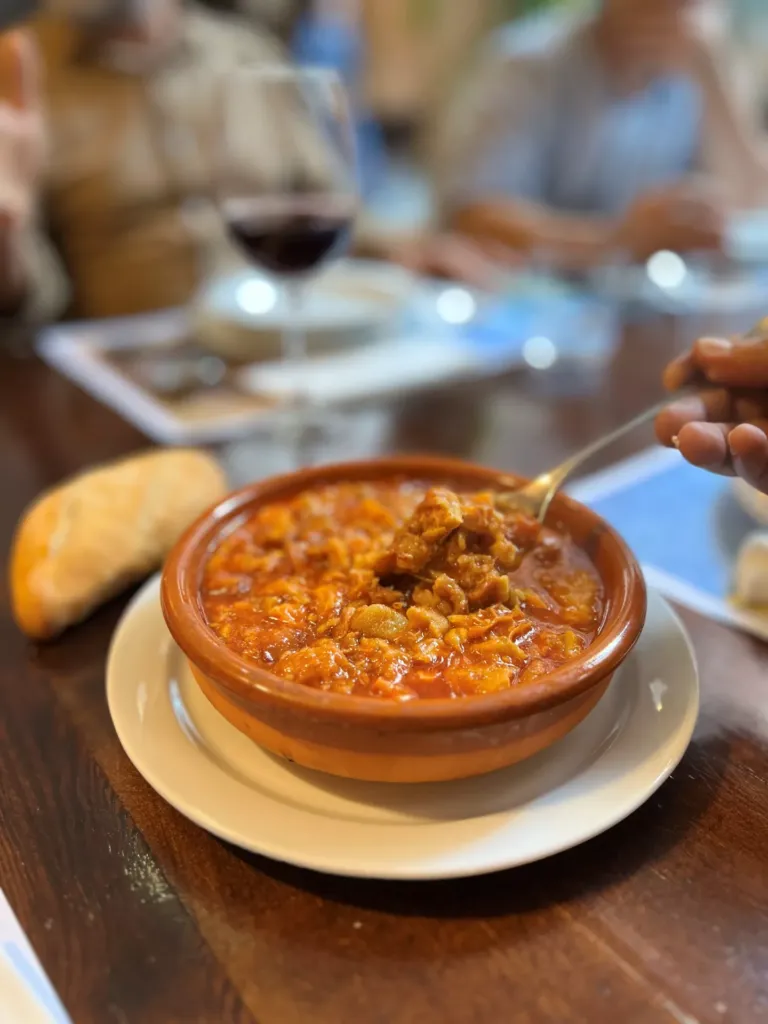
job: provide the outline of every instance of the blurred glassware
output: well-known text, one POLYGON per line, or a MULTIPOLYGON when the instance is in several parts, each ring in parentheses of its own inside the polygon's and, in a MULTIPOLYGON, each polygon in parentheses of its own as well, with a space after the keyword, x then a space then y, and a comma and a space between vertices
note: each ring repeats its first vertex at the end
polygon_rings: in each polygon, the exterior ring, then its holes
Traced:
POLYGON ((366 63, 366 40, 362 30, 359 5, 353 0, 314 0, 299 18, 292 42, 293 56, 297 64, 328 68, 338 73, 348 91, 353 118, 358 157, 361 194, 367 198, 382 180, 387 166, 387 156, 383 135, 378 124, 368 111, 363 91, 363 76, 366 63))
MULTIPOLYGON (((369 343, 399 332, 404 313, 415 300, 421 284, 410 272, 396 265, 375 261, 344 259, 308 282, 300 313, 309 356, 369 343)), ((279 358, 281 349, 281 334, 287 317, 297 315, 272 281, 261 273, 247 269, 212 277, 198 295, 192 315, 196 335, 203 346, 216 354, 233 360, 251 362, 279 358)))
MULTIPOLYGON (((216 190, 221 212, 233 240, 249 260, 281 282, 289 312, 284 321, 282 333, 283 359, 301 366, 307 355, 302 305, 306 282, 321 264, 338 255, 346 245, 358 205, 357 168, 353 123, 346 92, 338 74, 327 68, 240 65, 223 72, 219 83, 216 168, 216 190), (242 125, 251 121, 253 132, 243 132, 242 125)), ((295 395, 297 459, 303 461, 303 440, 308 435, 307 396, 295 395)))

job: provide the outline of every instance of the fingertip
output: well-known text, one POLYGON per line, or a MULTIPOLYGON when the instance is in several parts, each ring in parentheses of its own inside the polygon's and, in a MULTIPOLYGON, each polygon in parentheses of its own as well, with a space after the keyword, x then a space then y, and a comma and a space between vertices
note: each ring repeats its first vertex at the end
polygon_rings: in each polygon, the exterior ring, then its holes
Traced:
POLYGON ((739 458, 748 457, 754 453, 764 451, 768 452, 768 440, 764 431, 758 426, 747 423, 742 423, 737 426, 729 433, 728 440, 729 449, 734 457, 739 458))
POLYGON ((758 389, 768 387, 768 340, 747 337, 747 340, 738 338, 733 341, 721 338, 705 338, 698 341, 695 347, 695 357, 698 365, 709 381, 721 387, 758 389))
POLYGON ((760 427, 750 424, 740 424, 731 431, 728 438, 728 444, 735 470, 740 477, 753 486, 763 490, 768 479, 768 439, 764 431, 760 427))
POLYGON ((716 337, 704 337, 697 340, 694 345, 693 354, 697 364, 706 370, 714 363, 715 367, 730 356, 733 350, 733 344, 727 339, 716 337))
POLYGON ((682 387, 690 378, 694 369, 693 359, 690 353, 687 353, 670 362, 663 372, 662 379, 663 384, 666 390, 671 391, 675 391, 682 387))
POLYGON ((654 430, 657 441, 662 445, 667 447, 671 446, 674 431, 670 427, 667 410, 663 410, 656 418, 654 422, 654 430))
POLYGON ((678 436, 683 426, 688 423, 699 423, 708 420, 708 411, 702 397, 697 395, 689 395, 671 403, 659 413, 655 421, 656 435, 662 444, 671 445, 673 437, 678 436))
POLYGON ((669 366, 663 372, 662 381, 664 388, 668 391, 672 392, 678 389, 685 382, 679 370, 676 366, 669 366))
POLYGON ((722 430, 716 424, 702 423, 684 423, 677 436, 677 448, 686 459, 694 466, 714 471, 719 471, 725 468, 728 458, 728 449, 722 430))

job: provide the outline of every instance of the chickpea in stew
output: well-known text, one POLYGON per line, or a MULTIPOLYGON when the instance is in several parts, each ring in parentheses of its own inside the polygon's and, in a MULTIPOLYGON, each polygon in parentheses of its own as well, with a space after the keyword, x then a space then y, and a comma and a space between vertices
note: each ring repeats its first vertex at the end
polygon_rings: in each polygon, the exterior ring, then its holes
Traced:
POLYGON ((520 514, 497 510, 492 492, 464 493, 403 479, 326 484, 261 509, 222 539, 205 566, 202 595, 209 628, 232 650, 278 676, 324 690, 403 701, 421 698, 458 697, 496 692, 529 683, 578 655, 593 640, 603 616, 602 582, 588 557, 572 540, 520 514))

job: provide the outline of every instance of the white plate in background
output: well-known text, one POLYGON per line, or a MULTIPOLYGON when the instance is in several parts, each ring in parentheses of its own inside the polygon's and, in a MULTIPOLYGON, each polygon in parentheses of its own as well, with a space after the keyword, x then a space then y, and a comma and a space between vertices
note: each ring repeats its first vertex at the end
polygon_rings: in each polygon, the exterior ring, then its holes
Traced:
POLYGON ((0 1024, 71 1024, 70 1019, 43 969, 4 892, 0 888, 0 1024))
POLYGON ((589 277, 597 293, 622 302, 636 302, 669 315, 706 315, 743 317, 750 322, 765 312, 768 283, 768 268, 733 263, 720 273, 693 258, 687 260, 676 253, 656 253, 646 264, 620 264, 598 268, 589 277))
POLYGON ((735 212, 728 218, 725 235, 725 251, 730 258, 736 261, 748 263, 768 263, 768 209, 757 208, 735 212))
POLYGON ((387 331, 393 332, 398 319, 408 310, 422 284, 408 271, 389 263, 359 260, 343 260, 307 281, 297 314, 278 283, 255 270, 248 269, 215 278, 205 287, 195 303, 194 321, 200 341, 217 354, 248 360, 278 358, 281 353, 281 334, 286 323, 295 321, 305 333, 308 351, 314 353, 375 340, 387 331))

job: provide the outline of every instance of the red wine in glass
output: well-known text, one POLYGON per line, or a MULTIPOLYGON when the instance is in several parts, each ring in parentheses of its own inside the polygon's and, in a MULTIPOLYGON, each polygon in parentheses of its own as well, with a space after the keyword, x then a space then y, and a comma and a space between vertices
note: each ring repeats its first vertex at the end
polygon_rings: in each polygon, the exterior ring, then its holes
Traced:
POLYGON ((300 276, 312 271, 328 258, 336 255, 346 247, 354 215, 353 204, 319 199, 314 204, 303 201, 279 203, 244 200, 231 200, 224 203, 224 216, 228 230, 233 240, 252 261, 271 273, 286 277, 300 276))
POLYGON ((232 240, 251 263, 275 278, 285 299, 280 303, 282 354, 295 383, 286 400, 286 437, 295 448, 298 464, 304 464, 311 427, 326 433, 327 410, 311 399, 307 383, 307 330, 312 321, 312 310, 305 307, 305 291, 319 266, 342 254, 356 213, 358 191, 354 127, 347 95, 339 75, 324 68, 297 68, 278 64, 235 65, 218 79, 217 94, 216 192, 221 213, 232 240))

